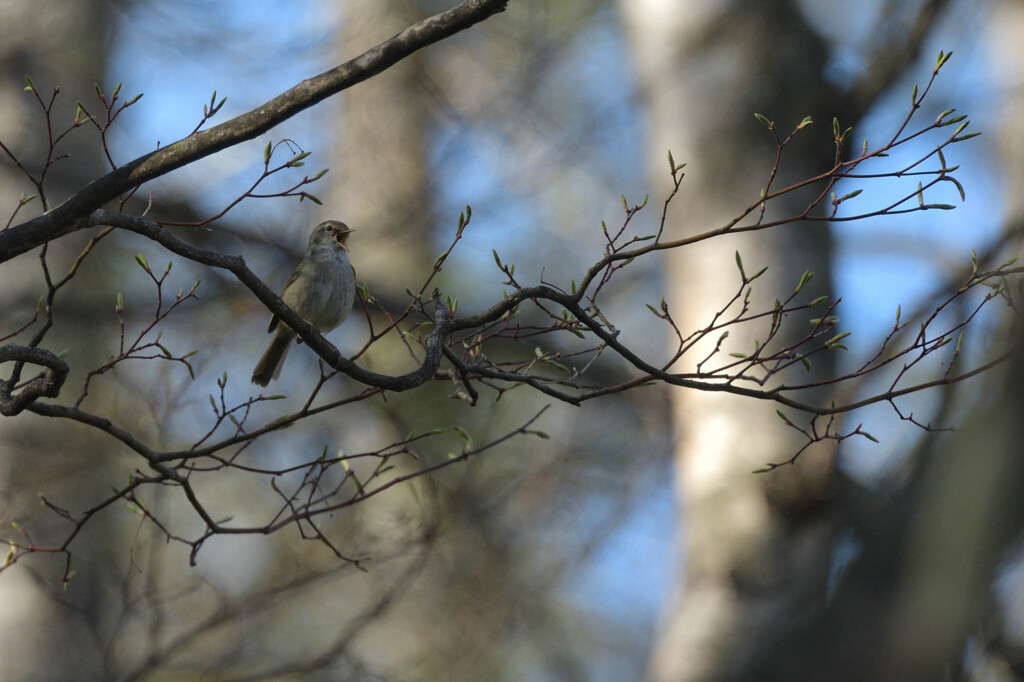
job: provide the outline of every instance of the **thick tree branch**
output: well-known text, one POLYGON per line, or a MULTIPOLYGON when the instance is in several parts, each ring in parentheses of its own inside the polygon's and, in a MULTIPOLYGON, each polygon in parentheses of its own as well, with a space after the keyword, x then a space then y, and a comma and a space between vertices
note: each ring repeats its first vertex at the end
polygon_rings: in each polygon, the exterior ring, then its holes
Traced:
POLYGON ((27 363, 46 367, 49 371, 44 372, 41 376, 29 381, 19 392, 15 393, 18 372, 13 372, 9 381, 0 381, 0 413, 4 416, 13 416, 18 414, 39 397, 56 397, 69 372, 69 367, 61 358, 49 351, 43 349, 12 344, 0 346, 0 363, 10 362, 27 363))
POLYGON ((342 65, 302 82, 256 109, 207 130, 195 133, 168 146, 138 158, 94 181, 60 205, 42 215, 0 233, 0 264, 47 242, 88 226, 91 213, 119 196, 148 181, 222 150, 258 136, 283 121, 331 96, 379 73, 417 51, 472 26, 505 9, 508 0, 466 0, 457 6, 410 26, 395 36, 342 65))

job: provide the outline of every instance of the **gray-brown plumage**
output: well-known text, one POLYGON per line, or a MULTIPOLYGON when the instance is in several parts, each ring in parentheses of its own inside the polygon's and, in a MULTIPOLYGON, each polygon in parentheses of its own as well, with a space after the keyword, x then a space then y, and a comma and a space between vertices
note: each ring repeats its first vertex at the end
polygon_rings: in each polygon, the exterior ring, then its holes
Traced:
MULTIPOLYGON (((355 294, 355 275, 348 258, 347 237, 353 230, 339 221, 329 220, 318 224, 311 234, 305 255, 284 287, 281 297, 285 303, 320 332, 330 331, 340 325, 352 310, 355 294)), ((268 332, 275 332, 274 337, 253 371, 251 382, 265 388, 271 380, 279 377, 282 365, 296 335, 292 329, 280 321, 275 314, 271 320, 268 332)))

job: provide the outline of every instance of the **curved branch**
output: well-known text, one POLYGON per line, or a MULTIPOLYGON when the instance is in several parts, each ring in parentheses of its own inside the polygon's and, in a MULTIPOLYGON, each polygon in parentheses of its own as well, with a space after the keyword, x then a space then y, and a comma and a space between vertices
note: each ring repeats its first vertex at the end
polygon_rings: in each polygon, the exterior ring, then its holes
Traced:
POLYGON ((201 249, 179 239, 170 230, 151 220, 105 210, 96 210, 87 220, 87 226, 108 225, 128 230, 142 235, 159 243, 169 250, 192 261, 230 271, 273 313, 295 330, 299 337, 331 367, 364 384, 395 392, 406 391, 417 387, 434 377, 443 356, 443 348, 451 329, 451 320, 446 306, 438 300, 435 305, 434 328, 424 340, 425 356, 419 368, 403 375, 395 376, 380 374, 364 369, 344 356, 286 304, 251 271, 240 256, 228 256, 218 252, 201 249))
MULTIPOLYGON (((814 386, 791 386, 781 385, 767 389, 741 387, 729 382, 714 382, 685 377, 650 364, 618 340, 617 333, 606 328, 580 305, 581 289, 574 294, 568 294, 545 285, 517 289, 493 307, 479 314, 455 320, 451 325, 453 332, 497 321, 522 302, 531 299, 547 300, 560 304, 609 348, 644 374, 619 386, 574 393, 559 390, 543 379, 500 370, 485 364, 459 364, 465 373, 506 381, 523 383, 559 400, 577 406, 587 400, 627 389, 653 379, 673 386, 709 392, 722 392, 753 399, 769 401, 812 415, 823 416, 841 414, 929 389, 956 384, 990 370, 1002 363, 1010 356, 1009 352, 968 371, 898 389, 894 386, 886 391, 858 401, 838 405, 822 406, 791 398, 788 394, 801 391, 814 386)), ((835 379, 822 384, 834 384, 835 379)))
POLYGON ((466 0, 457 6, 412 25, 390 39, 337 67, 302 82, 253 110, 212 128, 192 134, 168 146, 138 158, 94 181, 60 205, 38 217, 0 233, 0 264, 47 242, 88 226, 88 215, 120 195, 148 181, 222 150, 253 138, 319 102, 381 72, 415 52, 465 29, 505 9, 508 0, 466 0))
POLYGON ((0 363, 11 362, 26 363, 43 366, 49 369, 43 375, 27 382, 18 393, 14 393, 16 377, 20 373, 16 371, 8 381, 0 381, 0 413, 4 416, 15 416, 40 397, 57 397, 61 388, 67 377, 69 370, 67 363, 52 352, 39 348, 9 344, 0 347, 0 363))

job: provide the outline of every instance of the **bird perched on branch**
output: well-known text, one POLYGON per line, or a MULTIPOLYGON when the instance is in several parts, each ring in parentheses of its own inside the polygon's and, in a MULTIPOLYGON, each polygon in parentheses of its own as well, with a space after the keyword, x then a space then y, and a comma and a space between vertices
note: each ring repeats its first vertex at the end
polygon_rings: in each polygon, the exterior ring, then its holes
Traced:
MULTIPOLYGON (((329 220, 318 224, 311 233, 305 255, 285 285, 280 297, 285 303, 320 332, 327 332, 339 326, 351 311, 355 296, 355 274, 348 257, 347 238, 353 230, 339 221, 329 220)), ((270 344, 257 364, 251 378, 252 383, 264 387, 279 377, 283 363, 296 333, 274 314, 267 332, 276 332, 270 344)))

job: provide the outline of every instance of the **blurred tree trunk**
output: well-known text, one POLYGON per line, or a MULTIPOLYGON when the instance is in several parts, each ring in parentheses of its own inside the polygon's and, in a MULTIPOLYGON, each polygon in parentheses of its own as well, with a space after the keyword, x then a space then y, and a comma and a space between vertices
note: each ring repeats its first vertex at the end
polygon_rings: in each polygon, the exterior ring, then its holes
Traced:
MULTIPOLYGON (((353 253, 360 281, 368 281, 394 295, 401 295, 406 287, 419 286, 433 259, 432 198, 428 169, 428 131, 432 120, 423 86, 425 82, 424 55, 414 55, 378 76, 355 87, 338 100, 332 155, 333 165, 325 215, 340 217, 357 231, 353 238, 353 253)), ((332 62, 339 63, 394 35, 422 17, 415 4, 404 0, 354 0, 342 4, 338 53, 332 62)))
MULTIPOLYGON (((55 131, 62 131, 74 118, 76 100, 96 105, 93 84, 103 84, 108 55, 111 16, 118 2, 83 0, 79 2, 14 0, 0 5, 0 137, 32 172, 38 174, 46 154, 47 137, 44 114, 31 93, 24 90, 29 74, 45 103, 58 85, 61 91, 54 104, 52 118, 55 131)), ((61 586, 62 561, 27 561, 2 576, 0 595, 5 607, 0 618, 0 636, 5 652, 2 677, 6 680, 51 679, 100 679, 104 644, 97 638, 108 612, 102 604, 108 585, 104 565, 92 564, 97 569, 75 580, 74 589, 66 593, 61 586)), ((76 483, 53 501, 77 513, 83 500, 91 499, 97 487, 88 482, 103 479, 100 490, 108 490, 112 461, 93 435, 69 422, 42 428, 39 419, 0 419, 0 524, 10 533, 12 521, 35 531, 34 540, 44 544, 69 530, 69 524, 38 503, 40 490, 51 492, 64 480, 74 476, 76 483)), ((96 307, 95 272, 83 267, 73 291, 65 290, 54 312, 66 325, 50 333, 41 345, 55 352, 65 347, 74 358, 97 358, 105 341, 67 321, 83 321, 96 307)), ((59 151, 70 155, 51 167, 46 185, 49 208, 56 205, 105 170, 97 134, 87 126, 66 138, 59 151)), ((37 251, 5 264, 0 286, 6 294, 0 314, 0 336, 28 323, 45 287, 37 251)), ((0 227, 5 223, 21 197, 37 193, 7 158, 0 166, 0 227)), ((88 236, 80 234, 53 245, 46 254, 55 280, 60 277, 88 236)), ((97 519, 97 527, 84 534, 83 554, 103 555, 109 542, 121 542, 103 533, 104 519, 97 519)), ((15 222, 40 214, 40 202, 32 201, 19 212, 15 222)), ((39 327, 38 323, 11 342, 25 344, 39 327)), ((78 384, 82 376, 73 374, 64 391, 78 384)), ((119 560, 106 567, 113 573, 123 570, 119 560)), ((0 367, 6 379, 14 365, 0 367)))
MULTIPOLYGON (((1024 449, 1021 445, 1022 386, 1024 381, 1024 326, 1019 319, 974 340, 977 351, 991 351, 984 342, 998 349, 1007 335, 1016 342, 1008 365, 994 371, 983 385, 961 387, 953 405, 972 405, 957 432, 948 438, 928 438, 910 463, 911 481, 903 491, 868 516, 864 559, 846 580, 843 593, 830 614, 807 633, 812 646, 828 638, 841 646, 846 679, 908 680, 949 678, 953 670, 959 679, 996 680, 1020 679, 1024 669, 1024 638, 1016 624, 1021 622, 1020 582, 1000 590, 994 585, 1024 527, 1024 449), (861 652, 875 649, 880 655, 865 660, 861 652)), ((990 112, 999 125, 993 132, 997 137, 997 173, 1006 187, 1020 187, 1024 174, 1023 126, 1018 115, 1024 98, 1024 80, 1020 68, 1024 47, 1019 39, 1024 29, 1024 7, 1018 1, 994 3, 987 25, 991 79, 1003 100, 990 112)), ((1024 199, 1012 191, 1003 198, 1004 214, 989 217, 1011 235, 1024 232, 1024 199)), ((1020 254, 1019 235, 1006 254, 993 256, 995 263, 1020 254)), ((1012 561, 1019 566, 1024 559, 1018 543, 1012 561)))
MULTIPOLYGON (((834 478, 833 455, 829 447, 818 446, 805 453, 796 465, 760 477, 749 473, 767 462, 787 459, 800 445, 786 432, 773 407, 719 394, 677 390, 672 394, 677 443, 678 510, 683 519, 686 570, 678 573, 672 602, 666 605, 662 632, 651 662, 652 678, 661 681, 745 679, 807 608, 818 602, 825 588, 834 529, 826 510, 834 478)), ((770 133, 752 117, 755 111, 775 121, 783 136, 809 114, 817 121, 787 153, 775 188, 829 165, 830 112, 822 72, 828 56, 825 42, 808 26, 795 3, 787 0, 724 3, 621 1, 642 95, 650 111, 649 169, 654 197, 665 196, 668 183, 666 150, 671 150, 677 163, 688 162, 682 191, 670 213, 670 236, 676 238, 719 227, 757 199, 776 156, 770 133)), ((740 251, 748 273, 769 265, 768 279, 758 282, 754 298, 763 308, 792 290, 804 269, 817 272, 810 297, 829 293, 829 236, 823 227, 797 224, 786 229, 714 240, 666 256, 670 310, 684 333, 705 326, 735 291, 738 281, 733 251, 740 251)), ((750 351, 765 329, 753 327, 730 331, 727 351, 750 351)))
MULTIPOLYGON (((675 600, 666 606, 662 634, 652 658, 651 673, 655 680, 890 680, 937 679, 962 665, 966 640, 993 611, 988 591, 1007 539, 1019 532, 1021 475, 1019 437, 1011 425, 1019 411, 1019 366, 1008 375, 1006 411, 986 411, 971 428, 939 449, 930 437, 908 464, 908 484, 897 491, 867 491, 835 474, 830 452, 806 452, 798 466, 760 478, 748 471, 793 449, 772 412, 722 397, 675 391, 679 508, 686 528, 686 570, 677 576, 675 600), (856 539, 861 551, 834 594, 825 599, 831 554, 841 531, 856 539)), ((773 156, 751 114, 756 111, 775 121, 784 134, 809 114, 820 130, 835 114, 843 124, 855 124, 881 92, 909 65, 944 2, 924 2, 904 44, 880 45, 864 87, 840 94, 823 79, 828 51, 793 2, 667 3, 621 2, 651 120, 651 173, 664 179, 666 148, 689 167, 673 225, 685 235, 720 225, 756 199, 773 156)), ((704 324, 735 285, 730 273, 732 249, 740 250, 749 269, 771 264, 777 273, 768 296, 787 291, 803 269, 827 269, 828 241, 823 230, 798 227, 760 239, 724 240, 668 258, 676 320, 688 331, 704 324)), ((819 136, 801 149, 787 149, 790 178, 824 167, 828 141, 819 136)), ((998 34, 1015 37, 1019 6, 1004 4, 998 34)), ((1010 129, 1004 148, 1012 159, 1010 177, 1019 176, 1019 137, 1010 129)), ((1007 50, 1006 63, 1020 64, 1007 50)))
MULTIPOLYGON (((1012 0, 1002 0, 994 5, 987 29, 990 36, 988 57, 994 64, 992 79, 1002 98, 998 108, 1000 129, 996 130, 1003 186, 1007 188, 1024 188, 1024 121, 1019 114, 1024 108, 1024 71, 1020 68, 1024 54, 1024 43, 1020 39, 1024 26, 1024 3, 1012 0)), ((1006 209, 1004 216, 1007 226, 1024 223, 1024 194, 1010 190, 1004 198, 1006 209)))

